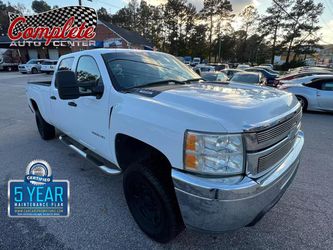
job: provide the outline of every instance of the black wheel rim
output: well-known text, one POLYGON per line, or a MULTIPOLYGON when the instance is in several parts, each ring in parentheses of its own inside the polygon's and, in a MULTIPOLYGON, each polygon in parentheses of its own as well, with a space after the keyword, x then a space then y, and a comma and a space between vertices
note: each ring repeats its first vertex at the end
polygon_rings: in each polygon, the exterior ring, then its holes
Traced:
POLYGON ((165 214, 163 204, 157 192, 152 185, 145 177, 141 176, 136 176, 136 178, 129 178, 126 182, 126 196, 129 207, 132 213, 134 218, 142 230, 146 232, 149 235, 154 235, 159 233, 164 228, 165 220, 165 214))

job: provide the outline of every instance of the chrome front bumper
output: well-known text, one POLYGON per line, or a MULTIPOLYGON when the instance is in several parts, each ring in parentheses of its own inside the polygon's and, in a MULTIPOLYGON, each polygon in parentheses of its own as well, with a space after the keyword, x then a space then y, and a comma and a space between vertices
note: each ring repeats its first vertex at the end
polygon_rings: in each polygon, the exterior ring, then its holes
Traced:
POLYGON ((286 158, 275 168, 263 176, 257 179, 252 179, 248 177, 208 178, 198 176, 173 169, 172 174, 176 194, 181 212, 184 222, 188 227, 202 231, 219 232, 237 229, 249 225, 254 224, 268 211, 276 204, 290 184, 297 171, 300 161, 299 157, 304 143, 304 137, 302 132, 298 132, 297 138, 293 147, 286 158))

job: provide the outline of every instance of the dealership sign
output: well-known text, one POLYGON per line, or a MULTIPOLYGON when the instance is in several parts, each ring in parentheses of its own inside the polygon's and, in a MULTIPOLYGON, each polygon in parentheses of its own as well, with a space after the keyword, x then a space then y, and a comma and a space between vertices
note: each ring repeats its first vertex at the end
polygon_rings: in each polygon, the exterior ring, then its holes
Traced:
POLYGON ((80 45, 89 46, 94 45, 95 41, 92 40, 96 35, 95 31, 97 23, 97 15, 95 10, 91 8, 83 6, 70 6, 56 9, 34 15, 24 16, 14 13, 9 13, 10 25, 8 31, 8 36, 12 41, 11 46, 24 46, 33 44, 35 46, 41 46, 44 42, 46 46, 50 45, 57 46, 80 45))

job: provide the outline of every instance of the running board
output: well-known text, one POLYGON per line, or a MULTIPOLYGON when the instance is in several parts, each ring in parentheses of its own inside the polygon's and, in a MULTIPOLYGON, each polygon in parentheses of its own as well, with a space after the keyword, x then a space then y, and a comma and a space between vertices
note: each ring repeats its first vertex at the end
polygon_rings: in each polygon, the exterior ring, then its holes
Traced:
POLYGON ((71 138, 66 135, 60 135, 59 138, 60 141, 69 147, 83 157, 87 159, 95 165, 102 171, 107 174, 112 175, 117 175, 122 173, 122 170, 112 163, 97 155, 71 138))

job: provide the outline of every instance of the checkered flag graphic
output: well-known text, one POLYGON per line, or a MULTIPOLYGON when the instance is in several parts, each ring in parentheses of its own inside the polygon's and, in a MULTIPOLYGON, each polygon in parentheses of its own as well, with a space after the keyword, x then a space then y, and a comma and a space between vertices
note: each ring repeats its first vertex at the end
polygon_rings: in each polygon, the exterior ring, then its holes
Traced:
MULTIPOLYGON (((71 17, 75 17, 75 22, 74 20, 73 26, 80 26, 84 22, 86 22, 86 25, 96 28, 97 22, 97 16, 96 11, 92 8, 87 7, 83 6, 68 6, 33 15, 25 16, 26 20, 26 23, 19 22, 15 27, 13 31, 15 36, 19 31, 23 32, 26 28, 31 27, 49 27, 51 30, 53 26, 63 27, 67 20, 71 17)), ((10 22, 21 15, 14 13, 9 13, 10 22)))

